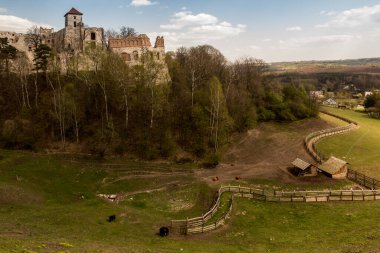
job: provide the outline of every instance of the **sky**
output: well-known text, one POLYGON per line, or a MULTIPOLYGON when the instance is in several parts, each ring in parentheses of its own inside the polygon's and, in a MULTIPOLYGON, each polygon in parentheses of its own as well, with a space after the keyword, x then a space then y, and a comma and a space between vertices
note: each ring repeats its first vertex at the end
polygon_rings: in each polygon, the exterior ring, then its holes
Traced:
POLYGON ((174 50, 182 46, 187 47, 208 44, 218 49, 231 61, 247 56, 262 59, 268 62, 312 60, 332 60, 380 57, 380 0, 218 0, 0 0, 0 31, 6 31, 25 32, 28 28, 34 25, 49 27, 59 30, 64 27, 64 15, 72 6, 84 14, 83 20, 86 25, 118 30, 123 25, 135 28, 137 32, 147 34, 153 43, 157 35, 164 35, 167 51, 174 50))

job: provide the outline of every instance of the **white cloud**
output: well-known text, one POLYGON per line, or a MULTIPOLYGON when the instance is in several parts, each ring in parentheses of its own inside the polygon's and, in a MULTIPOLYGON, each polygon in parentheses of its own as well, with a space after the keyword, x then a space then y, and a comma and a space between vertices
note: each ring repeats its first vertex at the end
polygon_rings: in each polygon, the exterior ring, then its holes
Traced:
POLYGON ((181 11, 174 14, 172 19, 170 20, 170 24, 162 25, 160 26, 161 28, 170 30, 174 29, 178 30, 188 26, 199 25, 204 25, 215 24, 219 21, 216 17, 209 14, 201 13, 194 15, 189 11, 181 11))
POLYGON ((245 32, 246 25, 240 24, 234 25, 226 21, 219 21, 219 19, 211 14, 203 13, 194 14, 190 11, 182 10, 173 15, 168 24, 161 25, 160 27, 167 31, 161 34, 166 37, 165 38, 169 49, 174 49, 181 46, 191 46, 204 43, 210 43, 210 41, 225 39, 245 32))
POLYGON ((9 11, 5 8, 1 8, 0 6, 0 13, 6 13, 9 11))
POLYGON ((132 0, 131 5, 136 7, 147 6, 154 5, 158 3, 159 2, 153 2, 150 0, 132 0))
POLYGON ((295 27, 290 27, 286 28, 286 31, 302 31, 302 27, 298 26, 293 26, 295 27))
POLYGON ((380 5, 376 5, 372 6, 366 6, 359 8, 351 9, 340 12, 327 12, 323 13, 329 15, 333 18, 328 22, 321 24, 315 26, 318 28, 329 28, 331 27, 336 28, 357 27, 372 24, 380 24, 380 5))
POLYGON ((267 39, 264 39, 261 41, 266 42, 271 42, 273 40, 269 38, 265 38, 267 39))
POLYGON ((25 32, 31 27, 34 26, 51 27, 51 26, 44 24, 40 24, 26 19, 11 15, 0 15, 0 30, 3 31, 8 31, 24 33, 25 32))

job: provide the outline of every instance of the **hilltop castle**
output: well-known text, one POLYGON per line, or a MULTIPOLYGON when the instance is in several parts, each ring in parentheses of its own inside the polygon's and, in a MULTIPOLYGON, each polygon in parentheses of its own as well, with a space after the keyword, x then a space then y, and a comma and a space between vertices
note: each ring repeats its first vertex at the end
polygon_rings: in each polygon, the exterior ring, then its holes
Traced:
MULTIPOLYGON (((146 34, 110 37, 107 44, 105 40, 104 29, 100 27, 87 27, 83 22, 83 14, 74 8, 73 8, 64 15, 65 21, 65 27, 55 33, 53 28, 48 29, 40 27, 39 32, 41 43, 47 45, 59 54, 67 52, 76 54, 81 53, 89 46, 91 47, 106 48, 120 55, 127 64, 134 64, 138 63, 140 57, 144 50, 148 50, 155 60, 164 62, 165 56, 165 51, 164 38, 159 36, 157 38, 153 48, 149 38, 146 34)), ((12 32, 0 32, 0 38, 7 38, 9 44, 13 46, 21 52, 25 52, 29 59, 33 60, 33 45, 28 43, 26 37, 29 35, 12 32)))

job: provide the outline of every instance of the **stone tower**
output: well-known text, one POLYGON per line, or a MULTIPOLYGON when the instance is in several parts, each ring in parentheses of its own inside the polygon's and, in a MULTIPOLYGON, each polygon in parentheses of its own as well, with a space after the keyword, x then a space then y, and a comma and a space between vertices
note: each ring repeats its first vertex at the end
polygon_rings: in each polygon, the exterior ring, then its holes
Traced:
POLYGON ((83 14, 74 8, 71 9, 71 10, 64 15, 65 19, 65 28, 64 45, 64 49, 76 51, 81 51, 83 48, 83 44, 82 31, 83 27, 82 16, 83 14))

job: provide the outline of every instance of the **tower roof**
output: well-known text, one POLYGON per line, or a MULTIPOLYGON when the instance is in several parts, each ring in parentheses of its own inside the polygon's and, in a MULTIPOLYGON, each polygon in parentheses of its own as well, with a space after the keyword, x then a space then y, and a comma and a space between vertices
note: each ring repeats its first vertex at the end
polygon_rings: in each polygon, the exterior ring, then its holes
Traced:
POLYGON ((70 8, 72 9, 63 16, 65 17, 70 14, 73 15, 83 15, 83 14, 74 8, 70 8))

